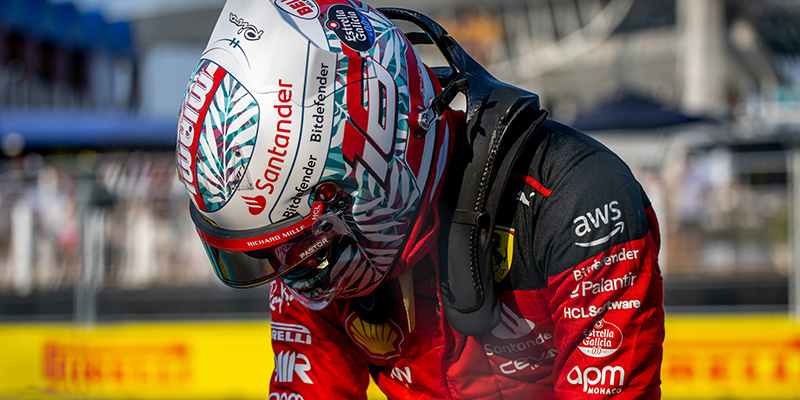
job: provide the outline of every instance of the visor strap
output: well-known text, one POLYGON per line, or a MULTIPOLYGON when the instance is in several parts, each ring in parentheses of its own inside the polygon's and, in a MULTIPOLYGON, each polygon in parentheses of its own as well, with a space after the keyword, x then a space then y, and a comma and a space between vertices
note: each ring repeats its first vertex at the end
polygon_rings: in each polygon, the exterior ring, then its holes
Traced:
POLYGON ((217 236, 203 230, 198 227, 197 231, 203 241, 217 249, 227 251, 249 251, 261 249, 265 247, 278 245, 286 242, 294 238, 301 232, 311 227, 313 223, 324 211, 322 204, 316 201, 312 207, 311 214, 296 224, 287 227, 277 231, 250 237, 245 237, 217 236))
POLYGON ((437 95, 433 100, 431 106, 433 110, 439 117, 443 115, 447 108, 450 104, 460 92, 466 92, 469 88, 469 83, 467 78, 463 78, 461 79, 455 79, 449 82, 440 94, 437 95))
POLYGON ((414 287, 413 272, 414 268, 413 267, 399 277, 398 278, 403 303, 407 321, 408 323, 408 328, 409 332, 413 332, 415 328, 415 300, 414 287))

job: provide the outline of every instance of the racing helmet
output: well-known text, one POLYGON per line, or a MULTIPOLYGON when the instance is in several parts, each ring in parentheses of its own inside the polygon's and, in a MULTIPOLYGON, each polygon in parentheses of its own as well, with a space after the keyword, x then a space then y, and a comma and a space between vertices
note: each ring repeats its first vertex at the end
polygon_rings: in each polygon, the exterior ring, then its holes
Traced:
POLYGON ((444 171, 449 133, 446 121, 429 119, 431 100, 442 90, 401 31, 381 13, 357 0, 228 0, 189 82, 179 116, 176 161, 179 178, 190 195, 190 215, 217 276, 230 287, 252 287, 280 278, 302 304, 311 309, 324 308, 332 299, 362 296, 377 288, 393 271, 414 232, 421 214, 427 210, 444 171))

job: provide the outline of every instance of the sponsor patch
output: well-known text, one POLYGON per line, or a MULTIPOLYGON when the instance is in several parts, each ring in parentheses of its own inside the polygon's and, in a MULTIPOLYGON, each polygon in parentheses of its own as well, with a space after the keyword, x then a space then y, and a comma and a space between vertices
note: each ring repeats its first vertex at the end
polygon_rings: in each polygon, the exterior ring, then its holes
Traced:
POLYGON ((264 31, 259 29, 254 25, 237 16, 236 14, 230 12, 229 17, 229 21, 238 27, 240 27, 236 34, 243 35, 247 40, 254 41, 259 40, 263 34, 264 31))
POLYGON ((254 197, 242 196, 243 199, 248 206, 249 213, 253 215, 257 215, 264 211, 266 204, 266 197, 259 195, 254 197))
POLYGON ((640 250, 627 250, 623 247, 620 252, 611 254, 603 254, 594 260, 590 265, 573 271, 573 274, 575 281, 579 281, 589 276, 589 274, 599 270, 606 266, 612 265, 622 261, 639 259, 638 258, 640 250))
POLYGON ((270 290, 270 309, 272 313, 282 314, 284 307, 290 307, 294 297, 285 285, 280 280, 276 280, 271 283, 270 290))
POLYGON ((624 231, 625 225, 623 221, 618 221, 622 216, 618 201, 614 200, 609 203, 597 208, 592 212, 588 212, 575 218, 573 222, 574 226, 574 233, 579 239, 574 244, 580 247, 594 247, 609 242, 613 236, 624 231), (596 230, 609 230, 610 232, 603 237, 593 240, 586 241, 585 236, 596 230))
POLYGON ((294 124, 293 116, 295 107, 292 101, 292 90, 293 84, 289 83, 285 83, 282 79, 278 79, 278 86, 280 89, 276 91, 277 99, 279 103, 273 106, 273 112, 277 117, 273 140, 268 146, 273 146, 267 150, 267 166, 262 174, 264 179, 258 178, 255 183, 256 188, 261 191, 265 191, 269 194, 273 194, 280 178, 287 168, 287 156, 288 152, 287 149, 292 144, 294 124))
POLYGON ((366 51, 372 48, 375 42, 375 32, 373 26, 366 16, 357 10, 349 6, 337 4, 329 8, 327 12, 328 19, 325 24, 327 28, 334 32, 344 45, 356 51, 366 51))
POLYGON ((397 367, 393 368, 390 376, 394 379, 402 383, 408 384, 412 384, 412 378, 411 369, 407 366, 403 368, 397 367))
POLYGON ((401 329, 391 320, 383 324, 377 325, 364 322, 353 313, 348 318, 345 325, 348 333, 357 345, 358 345, 371 356, 375 358, 387 359, 399 356, 399 351, 404 339, 404 335, 401 329))
POLYGON ((287 392, 274 392, 270 394, 268 400, 305 400, 303 396, 299 394, 295 393, 287 392))
POLYGON ((588 367, 582 371, 579 366, 574 366, 567 375, 567 381, 571 384, 580 386, 583 392, 590 394, 621 394, 625 384, 625 369, 619 366, 588 367))
POLYGON ((288 14, 301 19, 315 19, 319 14, 319 7, 314 0, 273 0, 277 7, 288 14))
POLYGON ((493 254, 492 258, 493 272, 494 281, 499 283, 507 276, 510 271, 513 254, 514 233, 514 229, 497 226, 492 236, 493 246, 493 254))
POLYGON ((578 345, 578 349, 583 353, 592 357, 606 357, 616 352, 620 347, 624 338, 620 329, 615 325, 600 319, 590 328, 584 331, 582 340, 578 345))
POLYGON ((531 207, 531 202, 528 198, 532 199, 536 193, 534 192, 527 194, 523 191, 519 191, 517 195, 516 200, 524 205, 529 208, 531 207))
POLYGON ((303 344, 311 344, 311 333, 305 326, 294 324, 275 322, 271 322, 271 337, 272 341, 276 341, 303 344))
POLYGON ((542 365, 550 363, 549 361, 557 356, 557 349, 543 349, 535 351, 533 355, 526 355, 519 358, 507 361, 499 365, 499 370, 505 375, 511 375, 523 371, 534 371, 542 365))
POLYGON ((254 151, 256 134, 259 126, 259 107, 254 98, 243 85, 219 65, 204 58, 199 64, 188 86, 178 123, 177 164, 180 179, 194 198, 198 208, 202 211, 211 212, 219 210, 230 200, 241 183, 249 188, 251 180, 248 174, 248 166, 254 151), (225 90, 217 91, 220 86, 225 90), (234 114, 229 110, 238 110, 234 114))
POLYGON ((314 384, 307 373, 311 370, 311 363, 305 354, 287 351, 274 354, 274 382, 287 383, 296 382, 295 378, 307 384, 314 384))
POLYGON ((592 305, 588 307, 564 307, 564 317, 572 319, 587 318, 594 318, 599 315, 603 315, 607 310, 626 310, 639 309, 641 306, 641 300, 615 300, 613 301, 608 301, 600 306, 592 305))
POLYGON ((535 327, 535 322, 518 315, 504 303, 501 303, 501 308, 500 312, 501 318, 501 322, 491 333, 496 337, 502 339, 518 339, 531 333, 535 327))
POLYGON ((630 272, 621 277, 611 278, 607 279, 601 277, 599 281, 594 281, 584 280, 577 284, 575 288, 571 293, 570 298, 585 297, 588 295, 596 295, 601 293, 612 292, 633 286, 638 275, 632 272, 630 272))

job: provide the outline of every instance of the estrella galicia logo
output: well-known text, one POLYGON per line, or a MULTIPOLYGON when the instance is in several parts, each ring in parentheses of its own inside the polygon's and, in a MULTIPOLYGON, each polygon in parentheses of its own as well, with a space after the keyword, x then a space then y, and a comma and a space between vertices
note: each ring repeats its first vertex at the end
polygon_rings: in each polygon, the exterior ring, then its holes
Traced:
POLYGON ((355 51, 367 51, 374 45, 375 39, 375 32, 373 27, 367 17, 357 10, 349 6, 338 4, 329 8, 327 13, 328 19, 326 23, 327 28, 334 32, 343 43, 355 51))

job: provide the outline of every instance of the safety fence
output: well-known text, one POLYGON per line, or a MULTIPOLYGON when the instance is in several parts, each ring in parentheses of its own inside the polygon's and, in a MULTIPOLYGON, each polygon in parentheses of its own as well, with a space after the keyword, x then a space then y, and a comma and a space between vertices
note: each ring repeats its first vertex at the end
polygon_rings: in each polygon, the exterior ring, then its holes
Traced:
MULTIPOLYGON (((75 154, 30 154, 24 157, 0 160, 0 297, 12 297, 32 302, 55 293, 75 291, 75 319, 90 320, 102 305, 96 297, 121 292, 219 286, 189 218, 187 193, 175 177, 174 150, 159 149, 146 151, 86 151, 75 154)), ((797 309, 792 300, 800 297, 800 259, 800 241, 800 215, 795 206, 800 203, 800 185, 791 183, 800 175, 800 152, 777 143, 734 147, 718 144, 697 148, 685 144, 678 150, 676 134, 651 132, 641 135, 662 144, 632 138, 630 134, 605 134, 602 140, 626 158, 645 187, 659 217, 662 240, 660 264, 665 280, 665 306, 672 307, 724 306, 771 311, 797 309), (653 164, 660 154, 681 153, 676 157, 653 164)))
MULTIPOLYGON (((0 398, 127 399, 273 399, 267 394, 274 357, 271 351, 269 321, 195 321, 191 322, 102 324, 90 329, 67 324, 7 324, 0 326, 0 341, 3 355, 0 359, 0 398)), ((668 316, 662 376, 663 398, 668 399, 787 399, 800 397, 800 323, 792 322, 784 316, 741 316, 695 315, 691 316, 668 316)), ((370 399, 386 398, 372 385, 369 392, 370 399)))

